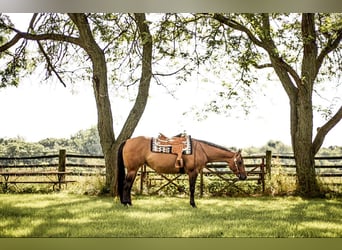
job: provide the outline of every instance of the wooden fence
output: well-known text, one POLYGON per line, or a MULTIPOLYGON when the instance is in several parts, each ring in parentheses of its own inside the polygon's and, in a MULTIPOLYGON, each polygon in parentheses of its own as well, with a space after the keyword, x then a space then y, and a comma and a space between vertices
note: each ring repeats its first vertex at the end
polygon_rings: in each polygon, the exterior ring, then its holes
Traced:
MULTIPOLYGON (((24 157, 0 157, 0 183, 6 188, 10 185, 41 183, 50 184, 56 186, 60 189, 63 184, 71 183, 77 181, 71 176, 105 176, 105 169, 103 156, 97 156, 73 154, 69 154, 64 150, 60 150, 59 154, 24 157), (37 176, 41 177, 40 180, 37 176)), ((272 155, 272 151, 266 151, 266 153, 261 155, 245 156, 244 157, 248 177, 246 181, 240 183, 228 168, 226 163, 209 163, 200 174, 199 181, 199 187, 201 195, 204 191, 205 181, 206 177, 215 176, 224 181, 230 186, 237 188, 244 183, 256 182, 264 193, 265 189, 265 180, 271 177, 272 169, 281 167, 285 175, 295 175, 295 168, 294 157, 289 155, 272 155)), ((187 178, 187 176, 181 174, 171 175, 157 174, 147 166, 143 166, 139 171, 137 181, 141 194, 146 188, 148 192, 157 193, 168 186, 176 186, 181 192, 182 188, 178 182, 187 178), (158 186, 153 191, 152 186, 158 186)), ((316 162, 317 176, 324 178, 333 178, 337 180, 337 184, 341 184, 342 180, 342 156, 330 156, 328 157, 315 157, 316 162)))

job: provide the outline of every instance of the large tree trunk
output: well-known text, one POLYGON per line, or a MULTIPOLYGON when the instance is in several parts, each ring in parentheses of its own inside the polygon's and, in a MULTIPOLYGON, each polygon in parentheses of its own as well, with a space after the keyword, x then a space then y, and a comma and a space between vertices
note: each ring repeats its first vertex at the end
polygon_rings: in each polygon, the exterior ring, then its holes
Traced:
POLYGON ((70 17, 77 26, 79 30, 81 40, 83 41, 82 46, 88 54, 92 62, 93 74, 93 88, 96 101, 98 116, 98 128, 101 146, 104 154, 106 170, 106 180, 105 187, 112 196, 116 196, 117 192, 117 153, 120 143, 131 137, 143 113, 147 103, 149 92, 150 83, 152 75, 152 39, 146 19, 145 14, 141 13, 135 13, 135 20, 138 27, 143 49, 142 56, 142 71, 139 84, 139 88, 135 103, 117 139, 115 139, 110 101, 108 93, 107 72, 107 67, 104 53, 94 39, 85 14, 69 14, 70 17))
POLYGON ((93 59, 93 85, 94 93, 96 101, 98 117, 98 128, 100 140, 101 145, 104 156, 106 169, 106 179, 105 186, 106 192, 110 192, 111 188, 112 179, 115 174, 114 170, 116 166, 115 161, 116 163, 115 146, 114 148, 115 141, 115 137, 113 127, 112 113, 111 108, 110 101, 108 95, 106 64, 103 55, 97 54, 93 59))
POLYGON ((292 112, 292 114, 296 114, 296 117, 290 117, 298 124, 291 133, 292 137, 294 154, 297 167, 296 169, 297 175, 297 192, 303 196, 313 197, 319 194, 319 187, 316 179, 315 164, 314 160, 315 154, 313 147, 313 112, 312 99, 313 87, 318 71, 317 62, 316 60, 318 52, 316 41, 316 35, 314 14, 302 14, 302 24, 301 26, 303 42, 303 56, 301 68, 301 76, 300 81, 297 81, 298 94, 289 98, 296 99, 296 106, 290 108, 295 108, 297 112, 292 112))
POLYGON ((107 67, 104 53, 97 43, 94 39, 86 17, 83 13, 78 14, 69 14, 70 17, 77 26, 79 31, 83 49, 87 52, 91 59, 93 71, 93 86, 97 109, 98 119, 98 129, 102 150, 104 155, 106 170, 106 178, 105 187, 106 191, 110 191, 113 176, 115 175, 114 171, 115 167, 116 157, 114 149, 115 137, 113 127, 113 121, 110 101, 108 93, 107 72, 107 67))
POLYGON ((299 90, 297 95, 293 97, 294 101, 290 101, 295 105, 291 105, 291 128, 292 143, 296 165, 297 183, 297 193, 301 195, 310 197, 315 196, 319 193, 319 189, 316 178, 313 146, 312 142, 313 120, 312 104, 311 93, 304 90, 299 90))
POLYGON ((337 28, 336 32, 329 36, 328 41, 322 48, 322 43, 316 44, 319 42, 315 23, 315 13, 303 13, 301 23, 301 41, 303 45, 303 50, 301 68, 301 74, 298 74, 296 70, 290 64, 286 62, 286 55, 280 54, 273 37, 273 33, 271 28, 270 17, 269 13, 262 13, 260 22, 254 25, 254 21, 248 25, 244 25, 240 21, 232 19, 221 14, 214 14, 213 18, 235 30, 243 32, 248 38, 252 42, 257 46, 264 49, 268 54, 272 64, 255 65, 255 61, 250 63, 258 68, 272 67, 275 71, 280 80, 284 89, 289 97, 291 110, 291 139, 297 167, 297 190, 301 195, 308 196, 315 196, 319 190, 316 178, 314 157, 321 146, 327 133, 342 119, 342 105, 335 115, 319 128, 316 136, 313 141, 313 120, 312 99, 313 87, 320 69, 326 57, 339 46, 342 39, 342 30, 337 28), (255 27, 250 30, 250 26, 255 27))
MULTIPOLYGON (((136 99, 134 104, 113 147, 113 151, 117 152, 120 145, 123 141, 131 137, 143 114, 148 100, 150 84, 152 75, 152 48, 153 44, 148 24, 146 21, 146 17, 144 13, 135 13, 134 16, 139 32, 141 42, 142 46, 142 55, 141 62, 142 60, 141 73, 138 91, 136 99)), ((114 171, 115 171, 110 187, 113 196, 116 196, 118 194, 117 189, 117 170, 116 166, 114 171)), ((117 164, 117 157, 114 157, 114 166, 118 165, 117 164)))
POLYGON ((316 196, 320 192, 316 178, 314 157, 316 152, 313 145, 313 113, 312 98, 313 86, 317 73, 316 61, 317 49, 315 42, 313 23, 312 17, 307 19, 304 16, 303 26, 304 48, 304 54, 302 64, 302 73, 300 78, 294 71, 289 70, 289 67, 280 56, 274 53, 275 47, 273 42, 269 42, 267 49, 274 69, 280 80, 289 98, 290 102, 291 139, 296 164, 297 184, 297 193, 304 196, 316 196), (310 40, 305 38, 310 36, 310 40))
POLYGON ((312 99, 313 85, 317 75, 318 69, 316 64, 317 52, 316 38, 314 22, 314 15, 310 14, 303 14, 302 21, 302 34, 304 45, 302 64, 301 74, 300 78, 297 73, 290 68, 280 56, 274 53, 275 47, 273 42, 269 42, 268 50, 273 67, 281 82, 289 98, 290 102, 291 139, 296 164, 297 184, 297 193, 301 195, 310 197, 315 196, 319 193, 319 188, 316 177, 314 157, 316 152, 313 145, 313 110, 312 99))

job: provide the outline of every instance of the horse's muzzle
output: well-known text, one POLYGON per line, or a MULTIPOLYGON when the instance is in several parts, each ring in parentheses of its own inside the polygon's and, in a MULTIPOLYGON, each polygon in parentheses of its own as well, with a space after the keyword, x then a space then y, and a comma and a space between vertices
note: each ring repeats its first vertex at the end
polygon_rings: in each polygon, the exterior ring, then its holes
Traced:
POLYGON ((247 178, 247 176, 243 174, 241 175, 240 173, 238 176, 239 180, 246 180, 247 178))

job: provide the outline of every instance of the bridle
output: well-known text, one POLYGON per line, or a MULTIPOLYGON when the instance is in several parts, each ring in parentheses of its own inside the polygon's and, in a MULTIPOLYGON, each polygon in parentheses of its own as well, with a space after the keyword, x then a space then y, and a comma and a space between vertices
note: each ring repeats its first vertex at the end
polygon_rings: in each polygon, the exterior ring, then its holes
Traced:
POLYGON ((233 162, 234 160, 234 165, 237 171, 236 172, 237 175, 240 176, 240 169, 237 163, 238 160, 237 157, 238 156, 240 155, 240 159, 241 158, 241 154, 239 150, 238 152, 234 154, 234 158, 233 162))

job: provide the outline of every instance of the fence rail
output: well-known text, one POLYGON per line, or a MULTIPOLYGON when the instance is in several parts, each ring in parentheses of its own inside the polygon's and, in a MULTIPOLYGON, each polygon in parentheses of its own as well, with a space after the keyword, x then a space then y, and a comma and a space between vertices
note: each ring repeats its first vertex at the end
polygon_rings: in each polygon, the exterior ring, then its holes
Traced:
MULTIPOLYGON (((51 180, 52 185, 57 183, 60 186, 69 182, 74 182, 74 180, 66 180, 66 177, 73 176, 80 176, 105 175, 105 168, 103 156, 81 155, 68 153, 64 150, 60 150, 59 154, 54 154, 38 156, 16 157, 0 157, 0 176, 2 176, 0 183, 6 183, 5 172, 28 172, 28 170, 36 173, 36 175, 42 174, 42 176, 47 175, 48 171, 55 171, 59 181, 51 180), (92 163, 88 161, 96 161, 92 163)), ((295 175, 295 168, 294 157, 289 155, 283 155, 273 154, 269 150, 264 154, 248 156, 244 156, 245 163, 249 181, 255 181, 262 186, 262 190, 265 191, 265 182, 266 176, 271 177, 272 167, 279 166, 285 169, 285 174, 291 175, 295 175)), ((317 156, 314 160, 327 162, 329 164, 316 164, 317 176, 327 178, 334 178, 342 177, 342 156, 317 156)), ((226 163, 209 163, 200 174, 200 191, 203 195, 204 178, 214 174, 231 185, 235 185, 237 181, 233 176, 226 163)), ((140 179, 140 190, 142 193, 144 186, 149 186, 148 182, 151 182, 151 175, 157 174, 146 166, 140 169, 138 176, 140 179)), ((171 178, 164 175, 160 175, 153 178, 166 181, 166 183, 160 185, 159 190, 168 185, 177 185, 177 182, 180 177, 175 176, 171 178)), ((41 180, 36 183, 47 183, 50 181, 41 180)), ((17 183, 25 183, 25 180, 18 180, 17 183)), ((11 183, 16 185, 16 180, 12 180, 11 183)), ((26 180, 27 183, 35 182, 26 180)), ((7 184, 10 182, 7 176, 7 184)))

